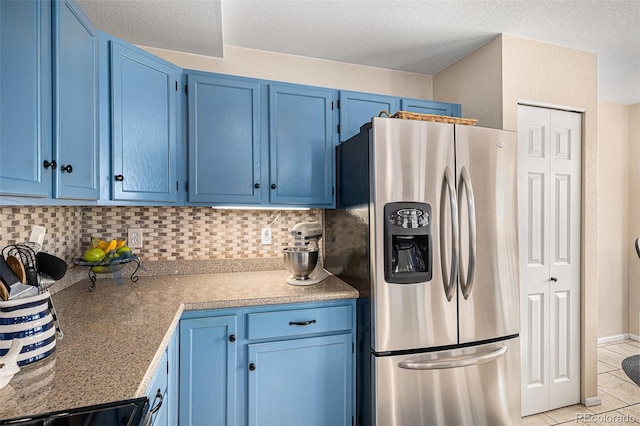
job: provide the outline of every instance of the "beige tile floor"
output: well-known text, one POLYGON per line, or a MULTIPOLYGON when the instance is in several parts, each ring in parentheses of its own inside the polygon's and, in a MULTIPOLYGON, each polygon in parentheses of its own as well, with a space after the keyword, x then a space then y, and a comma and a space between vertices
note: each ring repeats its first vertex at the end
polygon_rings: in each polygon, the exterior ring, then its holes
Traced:
POLYGON ((640 353, 640 342, 632 340, 624 340, 600 345, 598 349, 598 393, 602 400, 602 404, 598 406, 588 407, 579 404, 550 411, 522 418, 522 425, 530 426, 568 424, 593 425, 640 425, 640 387, 628 378, 621 367, 622 360, 629 356, 640 353))

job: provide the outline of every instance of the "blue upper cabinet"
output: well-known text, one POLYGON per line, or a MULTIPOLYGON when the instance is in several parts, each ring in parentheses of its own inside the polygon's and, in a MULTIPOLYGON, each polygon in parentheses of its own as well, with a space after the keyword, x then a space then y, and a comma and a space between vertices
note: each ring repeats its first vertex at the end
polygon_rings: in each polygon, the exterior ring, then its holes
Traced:
POLYGON ((259 205, 261 201, 261 187, 260 92, 260 83, 254 80, 229 78, 194 73, 188 75, 188 122, 189 133, 188 147, 189 185, 188 202, 207 203, 215 205, 232 205, 236 204, 259 205))
POLYGON ((339 107, 340 111, 340 141, 342 142, 359 133, 360 127, 366 123, 370 122, 372 117, 377 117, 381 111, 386 111, 392 114, 399 110, 400 99, 396 97, 366 93, 344 91, 340 91, 340 103, 339 107))
POLYGON ((97 200, 99 196, 98 82, 98 50, 97 31, 77 4, 67 0, 53 2, 54 49, 53 62, 53 138, 54 158, 57 162, 57 168, 54 172, 54 198, 86 200, 97 200))
POLYGON ((406 111, 425 114, 446 115, 444 116, 461 117, 461 109, 460 104, 456 104, 416 99, 401 99, 401 110, 406 111))
POLYGON ((188 202, 197 204, 262 206, 331 207, 333 203, 333 166, 334 112, 332 108, 336 91, 329 89, 283 84, 272 84, 268 81, 198 72, 188 72, 188 149, 189 185, 188 202))
POLYGON ((111 41, 110 45, 111 69, 111 112, 112 164, 110 177, 113 200, 132 201, 146 201, 171 204, 177 202, 177 93, 180 68, 128 44, 111 41))
POLYGON ((335 204, 333 195, 334 131, 333 107, 336 90, 289 85, 269 84, 269 91, 270 190, 270 203, 276 205, 290 205, 316 207, 330 207, 335 204))
POLYGON ((51 195, 52 167, 45 168, 44 163, 52 163, 51 135, 51 3, 38 1, 0 1, 0 195, 23 195, 31 197, 46 198, 51 195))
POLYGON ((367 93, 342 91, 340 93, 340 141, 342 142, 359 133, 361 125, 370 122, 372 117, 377 117, 383 111, 393 114, 400 110, 418 113, 442 115, 457 117, 461 116, 460 104, 456 104, 417 99, 404 98, 367 93))

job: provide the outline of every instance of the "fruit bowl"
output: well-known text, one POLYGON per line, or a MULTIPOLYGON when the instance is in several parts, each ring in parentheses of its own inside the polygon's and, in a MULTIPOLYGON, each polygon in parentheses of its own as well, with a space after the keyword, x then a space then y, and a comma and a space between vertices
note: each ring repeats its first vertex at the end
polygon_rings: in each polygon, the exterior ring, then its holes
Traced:
POLYGON ((113 273, 116 283, 123 283, 121 270, 122 271, 121 265, 127 264, 132 262, 136 262, 136 268, 132 273, 130 278, 133 283, 137 283, 139 277, 137 273, 141 265, 138 256, 130 252, 127 256, 113 258, 106 257, 100 261, 92 262, 86 260, 82 257, 73 260, 76 265, 89 267, 88 276, 91 282, 89 286, 89 291, 93 291, 95 289, 96 279, 96 274, 102 274, 113 273))

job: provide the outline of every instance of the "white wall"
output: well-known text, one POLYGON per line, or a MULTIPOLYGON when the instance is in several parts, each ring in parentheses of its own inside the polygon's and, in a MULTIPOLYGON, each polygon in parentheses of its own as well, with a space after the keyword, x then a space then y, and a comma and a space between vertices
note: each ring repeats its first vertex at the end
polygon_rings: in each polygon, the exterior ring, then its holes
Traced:
POLYGON ((598 338, 619 336, 629 332, 629 256, 629 208, 630 204, 629 145, 629 106, 605 102, 598 102, 598 138, 600 146, 598 181, 598 245, 599 292, 599 311, 598 338))
POLYGON ((629 232, 625 240, 626 246, 628 250, 629 266, 628 273, 629 279, 628 284, 629 314, 628 318, 629 332, 636 340, 640 340, 640 259, 631 245, 635 239, 640 236, 640 104, 629 106, 629 200, 629 224, 628 228, 629 232))
POLYGON ((191 69, 294 83, 339 89, 383 94, 433 100, 432 76, 318 59, 230 46, 224 46, 224 58, 216 58, 143 46, 138 46, 181 67, 191 69))
POLYGON ((503 116, 502 98, 503 94, 502 86, 503 82, 502 63, 502 38, 498 37, 461 59, 433 77, 433 85, 434 99, 442 101, 462 104, 462 116, 468 118, 478 119, 478 126, 494 128, 502 128, 503 116))

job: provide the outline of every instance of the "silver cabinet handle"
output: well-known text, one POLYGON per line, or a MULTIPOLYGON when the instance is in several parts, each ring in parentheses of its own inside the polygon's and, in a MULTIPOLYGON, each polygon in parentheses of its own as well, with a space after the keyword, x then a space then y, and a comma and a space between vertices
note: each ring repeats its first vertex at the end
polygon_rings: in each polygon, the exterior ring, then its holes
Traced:
POLYGON ((462 200, 462 193, 465 189, 468 211, 469 233, 469 263, 466 278, 462 266, 459 272, 460 286, 464 299, 467 300, 471 292, 474 281, 476 257, 476 244, 477 236, 475 210, 475 204, 473 190, 470 177, 466 168, 462 166, 461 175, 461 182, 458 189, 458 198, 462 200))
POLYGON ((448 166, 445 169, 442 192, 441 191, 440 229, 440 243, 441 251, 440 256, 444 290, 448 301, 452 300, 456 287, 458 264, 459 241, 458 218, 457 198, 454 186, 454 181, 451 171, 448 166), (445 192, 448 192, 451 218, 451 233, 452 253, 451 258, 450 273, 448 273, 444 256, 443 249, 446 245, 446 241, 443 230, 445 220, 444 216, 445 196, 445 192))
POLYGON ((399 368, 415 370, 425 370, 444 369, 457 368, 482 364, 493 361, 505 355, 509 349, 506 345, 496 350, 479 354, 467 355, 456 357, 426 361, 414 360, 408 360, 398 363, 399 368))

